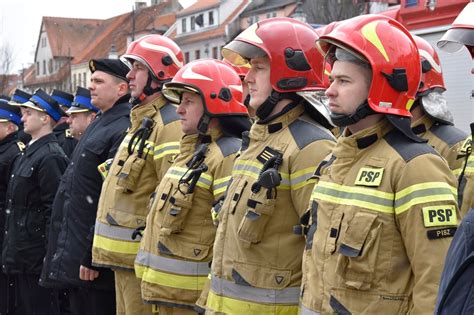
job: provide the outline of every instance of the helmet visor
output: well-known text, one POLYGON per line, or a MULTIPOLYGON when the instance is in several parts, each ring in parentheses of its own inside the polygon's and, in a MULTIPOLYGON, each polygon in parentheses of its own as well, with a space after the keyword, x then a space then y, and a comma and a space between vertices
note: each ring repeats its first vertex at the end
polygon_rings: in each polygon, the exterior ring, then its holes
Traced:
POLYGON ((254 45, 238 40, 234 40, 227 45, 223 48, 221 53, 224 59, 226 59, 234 65, 239 66, 243 66, 250 67, 250 60, 255 58, 267 56, 266 52, 260 48, 254 45))
POLYGON ((451 53, 461 50, 464 45, 469 46, 474 46, 474 30, 465 28, 454 28, 448 30, 438 42, 437 46, 444 51, 451 53))
POLYGON ((182 94, 185 92, 189 92, 201 95, 200 91, 195 88, 191 86, 180 83, 173 82, 169 82, 164 84, 162 91, 163 96, 170 102, 174 104, 179 105, 181 102, 182 98, 182 94))

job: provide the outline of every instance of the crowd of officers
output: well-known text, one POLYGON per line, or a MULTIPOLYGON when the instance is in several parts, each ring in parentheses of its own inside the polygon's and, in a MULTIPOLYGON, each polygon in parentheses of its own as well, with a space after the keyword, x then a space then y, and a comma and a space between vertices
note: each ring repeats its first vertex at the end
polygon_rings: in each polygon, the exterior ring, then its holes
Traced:
MULTIPOLYGON (((184 64, 182 51, 170 38, 151 34, 132 42, 120 59, 92 59, 88 65, 92 74, 88 89, 78 87, 74 96, 54 89, 50 95, 39 89, 32 95, 20 90, 0 101, 0 202, 2 234, 1 314, 430 314, 434 312, 454 314, 452 299, 472 315, 472 296, 456 280, 472 281, 472 273, 464 273, 468 238, 458 232, 449 248, 462 218, 472 213, 472 179, 471 136, 455 127, 443 94, 445 87, 437 52, 423 39, 410 34, 400 23, 381 15, 366 15, 331 24, 316 31, 306 24, 289 18, 271 18, 250 26, 222 49, 223 61, 205 58, 184 64), (443 273, 443 265, 449 249, 450 254, 443 273)), ((465 27, 474 20, 471 2, 442 40, 445 45, 465 39, 474 58, 474 30, 465 27)), ((466 231, 470 224, 464 223, 458 228, 466 231)))

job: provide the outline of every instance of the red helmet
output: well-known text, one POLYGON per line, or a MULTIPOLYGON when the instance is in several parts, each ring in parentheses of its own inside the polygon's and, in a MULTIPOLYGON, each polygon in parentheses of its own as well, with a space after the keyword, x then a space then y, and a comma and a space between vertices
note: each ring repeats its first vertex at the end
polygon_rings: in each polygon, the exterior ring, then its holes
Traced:
POLYGON ((155 34, 142 37, 130 43, 125 54, 120 57, 120 60, 126 64, 130 68, 132 68, 132 64, 135 60, 140 62, 147 66, 154 79, 160 81, 172 79, 179 69, 183 67, 184 61, 182 52, 178 45, 172 40, 167 37, 155 34))
POLYGON ((166 83, 162 91, 164 96, 171 102, 177 104, 181 103, 181 96, 183 92, 192 92, 200 95, 202 99, 205 112, 209 117, 230 116, 248 116, 247 107, 243 104, 242 83, 239 77, 233 68, 222 61, 211 59, 199 59, 185 65, 174 77, 171 82, 166 83))
POLYGON ((270 81, 274 90, 278 92, 292 92, 324 89, 322 75, 323 57, 318 53, 313 44, 318 37, 315 31, 307 24, 291 18, 270 18, 254 24, 249 27, 223 48, 222 56, 233 64, 240 66, 249 64, 249 59, 266 56, 270 59, 271 67, 270 81))
POLYGON ((461 49, 464 44, 469 50, 474 59, 474 2, 469 2, 466 6, 461 12, 455 20, 450 28, 437 43, 439 48, 448 52, 455 52, 461 49))
POLYGON ((411 35, 400 23, 386 16, 370 14, 356 17, 345 21, 336 26, 333 31, 326 35, 322 35, 317 42, 317 46, 325 56, 333 57, 336 47, 340 47, 366 62, 371 66, 372 74, 372 80, 368 96, 368 103, 372 110, 379 113, 410 117, 410 109, 414 101, 420 80, 421 72, 421 66, 419 54, 415 43, 411 35))
POLYGON ((424 39, 416 35, 412 35, 418 48, 421 60, 422 75, 420 85, 418 91, 418 96, 425 94, 434 89, 439 88, 445 91, 446 89, 444 82, 440 61, 437 53, 433 47, 424 39))
POLYGON ((239 76, 242 81, 243 81, 248 72, 249 72, 250 68, 248 64, 240 66, 232 64, 231 62, 226 59, 223 59, 223 62, 227 64, 233 68, 239 76))

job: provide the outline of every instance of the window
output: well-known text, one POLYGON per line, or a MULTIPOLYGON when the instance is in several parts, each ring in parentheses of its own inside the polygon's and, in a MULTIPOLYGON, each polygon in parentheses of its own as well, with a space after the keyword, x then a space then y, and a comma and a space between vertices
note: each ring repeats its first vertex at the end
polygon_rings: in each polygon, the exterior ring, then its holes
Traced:
POLYGON ((200 59, 200 50, 196 50, 195 53, 195 59, 200 59))
POLYGON ((43 73, 41 74, 46 75, 46 60, 43 60, 43 73))
POLYGON ((192 16, 191 19, 191 31, 194 31, 195 29, 195 24, 196 26, 195 20, 195 16, 192 16))
POLYGON ((185 33, 186 31, 186 18, 184 18, 180 21, 182 21, 182 33, 185 33))
POLYGON ((36 62, 36 72, 39 76, 40 72, 40 62, 36 62))
POLYGON ((405 7, 410 7, 417 6, 418 4, 418 0, 406 0, 405 3, 405 7))
POLYGON ((48 64, 48 70, 51 75, 53 72, 53 60, 51 59, 49 59, 48 64))
POLYGON ((41 40, 41 47, 46 47, 46 39, 44 36, 41 40))
POLYGON ((76 87, 76 74, 73 74, 73 83, 72 83, 74 90, 76 87))
POLYGON ((214 25, 214 15, 213 13, 215 12, 211 11, 210 11, 208 15, 209 21, 209 25, 214 25))
POLYGON ((185 57, 184 55, 185 59, 185 63, 188 63, 189 61, 189 52, 185 52, 185 57))
POLYGON ((214 59, 219 59, 218 56, 218 47, 213 47, 212 50, 212 55, 214 59))
POLYGON ((88 84, 87 79, 87 75, 85 71, 83 74, 84 87, 86 87, 87 89, 88 84))
POLYGON ((276 11, 275 13, 274 11, 272 14, 272 17, 276 17, 277 15, 276 11))

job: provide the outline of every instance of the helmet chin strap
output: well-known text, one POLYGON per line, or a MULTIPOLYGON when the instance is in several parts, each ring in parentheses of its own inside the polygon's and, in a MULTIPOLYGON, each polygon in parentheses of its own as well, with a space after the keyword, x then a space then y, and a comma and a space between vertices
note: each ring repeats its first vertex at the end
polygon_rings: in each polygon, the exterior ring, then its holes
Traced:
POLYGON ((201 117, 198 123, 197 129, 198 129, 199 134, 201 134, 203 135, 207 133, 209 124, 211 119, 211 117, 205 113, 201 116, 201 117))
POLYGON ((269 117, 269 116, 279 101, 286 99, 292 100, 294 101, 299 99, 299 97, 296 93, 292 92, 284 93, 278 92, 272 89, 271 95, 260 105, 256 111, 256 115, 260 120, 264 120, 269 117))
POLYGON ((135 106, 143 102, 144 99, 149 96, 153 94, 161 91, 164 83, 168 82, 170 80, 162 81, 153 80, 159 84, 158 87, 154 88, 151 87, 151 84, 153 81, 151 72, 150 74, 149 72, 147 82, 142 92, 138 97, 134 98, 131 100, 131 104, 135 106))
POLYGON ((370 115, 377 114, 370 107, 366 99, 362 104, 358 106, 358 107, 354 113, 349 115, 343 114, 331 113, 330 116, 331 120, 335 126, 340 127, 345 127, 356 123, 362 119, 370 115))

